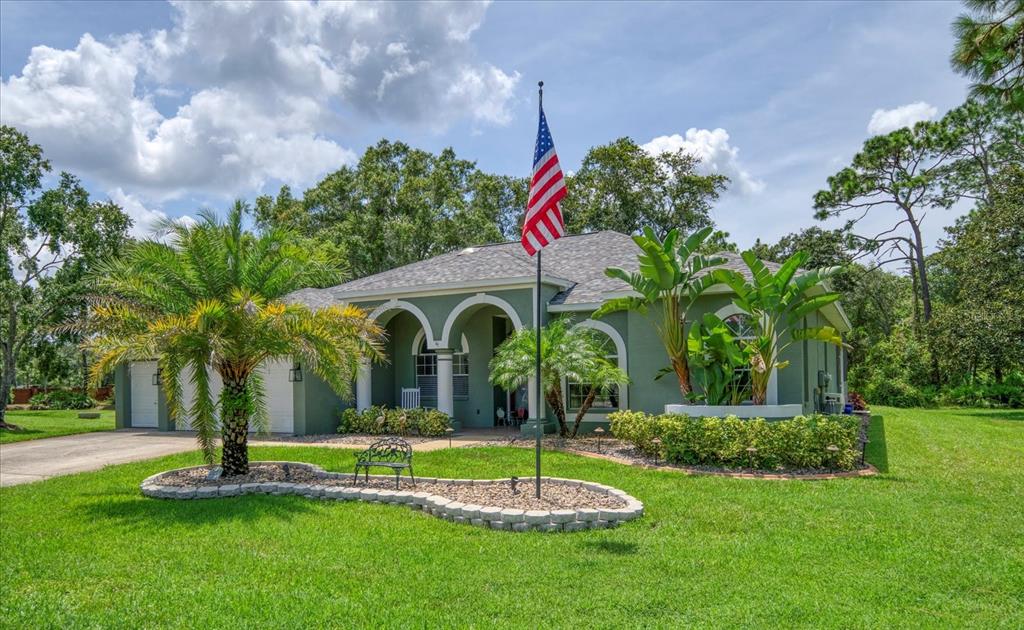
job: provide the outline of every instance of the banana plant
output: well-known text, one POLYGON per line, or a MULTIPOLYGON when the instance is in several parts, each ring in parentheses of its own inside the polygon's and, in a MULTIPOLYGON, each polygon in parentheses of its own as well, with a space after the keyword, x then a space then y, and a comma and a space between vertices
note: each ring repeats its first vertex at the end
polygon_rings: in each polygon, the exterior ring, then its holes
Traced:
POLYGON ((645 314, 653 305, 660 304, 662 312, 661 322, 655 328, 664 346, 685 401, 693 391, 687 355, 687 337, 683 326, 687 311, 705 290, 717 283, 710 271, 725 262, 724 258, 700 254, 699 250, 713 230, 711 226, 694 233, 680 243, 678 230, 672 229, 662 241, 649 227, 645 227, 642 234, 631 237, 642 252, 638 255, 639 269, 636 273, 616 267, 606 268, 606 276, 626 282, 636 294, 607 300, 592 316, 598 318, 614 312, 629 310, 645 314))
POLYGON ((691 369, 700 381, 702 392, 691 394, 691 400, 702 400, 709 405, 740 404, 750 392, 749 377, 744 367, 748 366, 748 360, 740 341, 736 338, 727 323, 713 313, 705 313, 701 321, 691 326, 688 338, 688 350, 691 369))
POLYGON ((840 299, 840 294, 826 290, 825 282, 839 271, 841 267, 801 270, 809 255, 803 251, 795 252, 774 273, 751 251, 743 252, 742 257, 751 274, 751 281, 732 270, 718 269, 713 272, 714 279, 729 286, 735 294, 733 301, 736 306, 751 316, 751 324, 756 332, 756 336, 743 342, 750 361, 752 397, 754 404, 765 404, 768 383, 773 369, 781 370, 788 366, 789 361, 779 361, 779 357, 794 342, 807 340, 827 343, 846 348, 838 331, 830 326, 802 327, 803 318, 840 299), (823 292, 810 293, 819 286, 823 292))

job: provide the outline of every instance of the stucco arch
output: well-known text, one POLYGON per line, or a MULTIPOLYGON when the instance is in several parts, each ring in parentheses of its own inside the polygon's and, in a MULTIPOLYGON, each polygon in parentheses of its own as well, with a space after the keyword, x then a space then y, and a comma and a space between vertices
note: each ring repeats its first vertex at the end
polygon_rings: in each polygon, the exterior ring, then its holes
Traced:
POLYGON ((376 307, 369 315, 370 318, 376 320, 382 315, 393 310, 404 310, 412 314, 420 323, 427 338, 427 347, 433 349, 444 347, 444 345, 439 345, 434 336, 430 322, 425 313, 418 306, 406 301, 393 299, 383 303, 376 307))
POLYGON ((438 347, 448 348, 451 333, 457 319, 463 312, 476 306, 491 305, 501 309, 511 320, 515 331, 524 328, 520 318, 513 306, 501 298, 483 293, 479 293, 465 299, 453 308, 449 314, 444 326, 443 332, 438 347))
MULTIPOLYGON (((599 331, 609 337, 616 349, 618 367, 628 375, 628 360, 626 344, 618 331, 612 326, 606 322, 590 319, 586 319, 574 325, 584 327, 599 331)), ((620 409, 628 409, 628 385, 622 384, 619 389, 620 405, 620 409)))
MULTIPOLYGON (((423 329, 420 329, 415 336, 411 345, 410 354, 415 356, 415 355, 419 354, 420 348, 425 336, 423 329)), ((465 353, 469 353, 469 347, 468 340, 464 332, 461 336, 461 352, 465 353)))

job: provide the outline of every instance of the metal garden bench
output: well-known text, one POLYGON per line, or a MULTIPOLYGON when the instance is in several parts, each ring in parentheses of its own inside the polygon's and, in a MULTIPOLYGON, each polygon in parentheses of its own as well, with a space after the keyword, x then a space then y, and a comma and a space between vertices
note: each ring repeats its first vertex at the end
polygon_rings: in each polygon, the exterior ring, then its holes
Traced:
POLYGON ((396 489, 399 489, 401 470, 408 469, 413 484, 415 487, 415 479, 412 466, 412 446, 404 440, 394 437, 389 437, 373 443, 365 450, 355 454, 356 459, 355 476, 358 481, 359 469, 365 469, 366 481, 369 481, 369 467, 381 467, 390 468, 395 476, 396 489))

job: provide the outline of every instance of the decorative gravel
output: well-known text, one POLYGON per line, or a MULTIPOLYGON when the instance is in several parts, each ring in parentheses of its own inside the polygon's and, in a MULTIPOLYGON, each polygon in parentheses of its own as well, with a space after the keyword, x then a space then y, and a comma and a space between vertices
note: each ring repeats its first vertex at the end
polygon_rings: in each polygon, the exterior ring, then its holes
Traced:
MULTIPOLYGON (((464 503, 530 510, 544 510, 590 508, 623 508, 627 503, 618 496, 595 492, 582 487, 542 482, 540 499, 536 498, 533 478, 525 478, 518 480, 514 494, 511 481, 460 480, 468 483, 440 483, 432 480, 418 481, 414 486, 406 473, 400 480, 400 490, 424 492, 464 503)), ((354 482, 351 477, 337 478, 325 478, 306 468, 276 463, 253 463, 247 475, 207 479, 211 467, 175 470, 160 476, 160 485, 180 487, 223 486, 251 483, 280 482, 313 484, 331 487, 356 487, 395 490, 394 477, 371 476, 368 483, 364 478, 354 482)))

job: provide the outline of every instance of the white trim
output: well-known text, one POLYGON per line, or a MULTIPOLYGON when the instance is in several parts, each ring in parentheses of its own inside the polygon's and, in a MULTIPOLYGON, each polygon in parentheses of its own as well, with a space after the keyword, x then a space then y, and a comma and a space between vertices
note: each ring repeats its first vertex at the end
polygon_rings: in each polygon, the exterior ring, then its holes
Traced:
MULTIPOLYGON (((773 367, 770 375, 766 393, 766 401, 767 405, 776 405, 778 402, 778 369, 773 367)), ((740 308, 733 303, 729 303, 716 311, 715 315, 721 319, 724 319, 733 315, 741 314, 749 316, 749 313, 740 308)))
POLYGON ((435 340, 429 320, 420 308, 413 304, 402 300, 393 299, 379 305, 369 314, 369 318, 375 320, 381 315, 389 311, 399 309, 408 311, 416 317, 419 321, 428 338, 428 348, 433 349, 441 347, 435 340))
MULTIPOLYGON (((641 294, 631 289, 626 289, 617 291, 607 291, 601 294, 602 302, 612 299, 623 297, 641 297, 641 294)), ((726 294, 735 292, 727 285, 720 283, 712 286, 703 291, 701 295, 708 294, 726 294)))
MULTIPOLYGON (((458 293, 464 293, 468 290, 479 289, 492 290, 526 288, 535 284, 536 280, 534 275, 528 276, 516 276, 500 278, 424 284, 414 288, 404 288, 400 287, 383 289, 355 290, 339 290, 336 299, 339 303, 357 300, 365 301, 374 298, 420 297, 458 293)), ((566 279, 542 273, 541 283, 557 286, 563 289, 571 288, 575 283, 566 279)))
POLYGON ((516 310, 506 301, 498 297, 482 293, 466 298, 453 308, 446 321, 438 348, 448 348, 450 335, 456 319, 461 313, 472 306, 481 305, 493 305, 503 310, 512 322, 515 330, 523 329, 523 325, 516 310))
POLYGON ((586 302, 588 303, 565 304, 557 304, 553 305, 549 304, 547 307, 547 312, 567 312, 590 311, 596 311, 603 303, 601 302, 586 302))
MULTIPOLYGON (((419 350, 425 336, 423 329, 421 328, 417 333, 412 343, 410 354, 414 356, 419 354, 419 350)), ((468 340, 464 332, 461 336, 461 353, 469 354, 469 347, 468 340)))
POLYGON ((734 415, 741 418, 789 418, 799 415, 803 415, 803 408, 801 404, 732 405, 713 406, 704 405, 666 404, 665 409, 665 414, 684 414, 694 417, 724 417, 730 415, 734 415))
MULTIPOLYGON (((625 343, 618 331, 606 322, 588 319, 575 324, 574 327, 579 326, 593 329, 602 332, 610 338, 616 349, 618 367, 628 375, 627 348, 625 343)), ((629 388, 628 383, 619 383, 619 409, 628 409, 628 392, 629 388)), ((563 388, 567 396, 567 383, 563 383, 563 388)))

